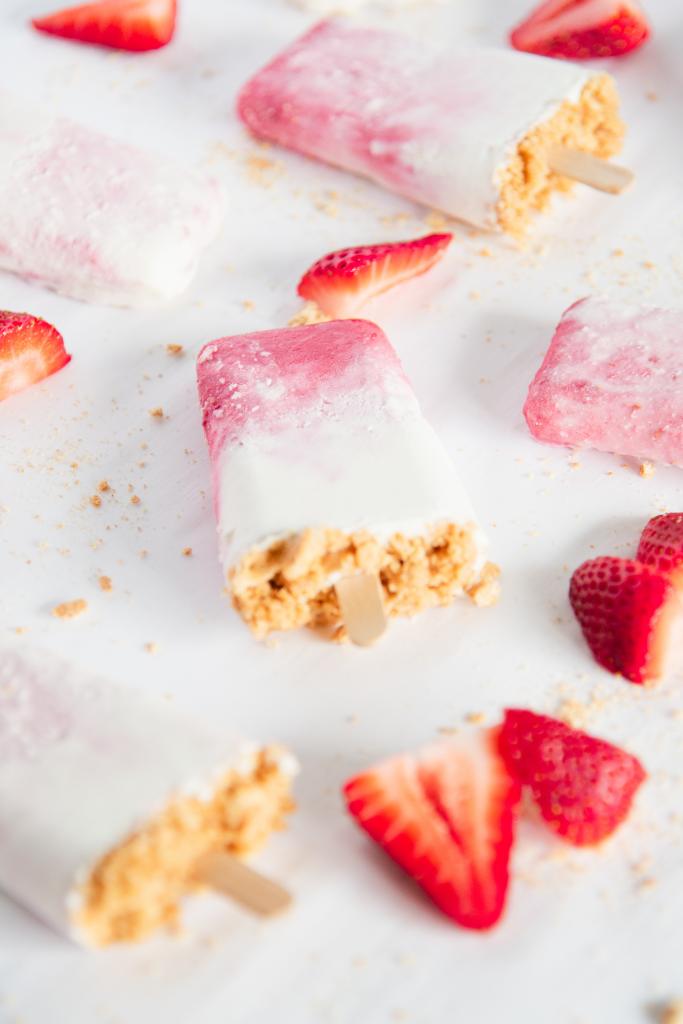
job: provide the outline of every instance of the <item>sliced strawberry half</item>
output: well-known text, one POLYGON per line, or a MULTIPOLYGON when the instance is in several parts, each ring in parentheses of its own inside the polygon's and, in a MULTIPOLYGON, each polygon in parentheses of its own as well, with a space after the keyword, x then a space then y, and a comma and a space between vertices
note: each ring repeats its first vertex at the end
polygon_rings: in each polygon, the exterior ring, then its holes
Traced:
POLYGON ((327 314, 335 319, 354 315, 365 301, 409 279, 427 271, 440 259, 454 237, 449 233, 441 233, 407 241, 348 248, 333 252, 320 259, 305 273, 298 286, 298 294, 306 300, 313 301, 327 314))
POLYGON ((636 49, 649 37, 650 28, 644 12, 634 0, 548 0, 534 10, 530 16, 511 33, 510 40, 516 49, 549 57, 576 60, 620 56, 636 49))
POLYGON ((445 914, 466 928, 482 930, 494 926, 503 912, 509 878, 509 859, 513 837, 514 815, 519 796, 519 785, 500 753, 500 727, 437 742, 414 753, 388 760, 350 780, 343 789, 349 810, 363 829, 414 879, 445 914))
POLYGON ((668 636, 673 617, 679 611, 680 605, 677 590, 669 580, 651 567, 634 560, 604 556, 584 562, 574 573, 570 585, 570 602, 596 661, 611 672, 620 674, 635 684, 656 680, 661 675, 668 636))
POLYGON ((523 785, 529 786, 542 815, 555 832, 577 846, 594 845, 607 838, 628 816, 636 792, 647 776, 642 765, 637 758, 612 744, 570 727, 558 720, 526 710, 508 709, 505 714, 501 737, 501 748, 509 766, 523 785))
POLYGON ((683 587, 683 513, 669 513, 654 517, 648 523, 642 533, 636 559, 669 577, 678 588, 683 587))
POLYGON ((123 50, 140 52, 158 49, 169 43, 173 36, 176 22, 176 0, 102 0, 102 2, 89 3, 61 10, 31 21, 35 28, 46 33, 82 42, 123 50))
POLYGON ((61 334, 52 326, 45 321, 28 314, 0 311, 0 401, 51 375, 67 365, 71 358, 66 352, 61 334))

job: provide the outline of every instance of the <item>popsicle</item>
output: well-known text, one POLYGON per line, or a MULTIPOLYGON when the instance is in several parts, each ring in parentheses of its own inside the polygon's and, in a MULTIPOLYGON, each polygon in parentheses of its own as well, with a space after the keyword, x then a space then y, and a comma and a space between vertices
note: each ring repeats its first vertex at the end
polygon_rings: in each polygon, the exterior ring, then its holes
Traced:
POLYGON ((12 271, 25 279, 82 301, 125 306, 160 304, 181 294, 194 276, 203 250, 218 233, 224 214, 224 197, 215 180, 61 118, 54 118, 0 91, 0 270, 12 271))
POLYGON ((517 52, 491 49, 457 50, 443 43, 431 44, 383 28, 362 26, 341 18, 322 21, 248 81, 238 99, 238 112, 245 124, 257 136, 362 175, 398 193, 483 228, 522 233, 533 211, 545 207, 552 192, 569 188, 567 174, 582 176, 567 157, 578 151, 605 159, 619 150, 624 129, 618 114, 618 97, 613 79, 604 73, 517 52), (555 161, 562 164, 563 174, 554 172, 555 161))
POLYGON ((541 366, 531 384, 523 412, 532 435, 539 441, 580 448, 585 447, 683 466, 683 364, 681 358, 681 341, 683 337, 683 311, 641 307, 591 296, 572 305, 563 314, 541 366))
POLYGON ((291 755, 276 747, 261 747, 211 731, 163 702, 156 704, 134 690, 109 684, 44 654, 7 649, 0 654, 0 887, 54 928, 82 944, 99 946, 141 939, 160 926, 177 921, 181 896, 196 888, 199 867, 225 850, 240 857, 257 848, 290 810, 290 782, 296 765, 291 755))
POLYGON ((225 338, 205 345, 198 356, 198 382, 203 421, 212 463, 214 493, 222 560, 234 605, 257 637, 310 624, 339 637, 343 632, 339 595, 340 582, 360 574, 379 579, 386 615, 412 615, 434 606, 448 604, 464 592, 480 605, 493 602, 497 592, 497 568, 485 560, 486 544, 469 500, 442 444, 423 416, 396 354, 379 326, 364 320, 341 320, 225 338))

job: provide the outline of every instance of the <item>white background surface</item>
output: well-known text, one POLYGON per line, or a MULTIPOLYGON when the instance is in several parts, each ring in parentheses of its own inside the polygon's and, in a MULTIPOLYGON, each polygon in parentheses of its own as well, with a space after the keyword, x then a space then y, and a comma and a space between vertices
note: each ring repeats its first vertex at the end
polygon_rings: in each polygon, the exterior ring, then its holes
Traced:
MULTIPOLYGON (((590 660, 566 601, 569 573, 580 561, 597 553, 631 554, 647 517, 682 505, 680 470, 661 468, 648 480, 618 457, 545 448, 530 440, 521 417, 522 401, 561 311, 577 297, 599 288, 620 299, 683 305, 682 106, 683 15, 676 0, 650 0, 656 36, 639 54, 609 66, 619 80, 630 130, 623 158, 639 175, 633 192, 617 200, 582 190, 538 221, 526 252, 458 226, 452 251, 431 276, 367 310, 393 339, 429 416, 456 458, 504 571, 504 597, 493 611, 466 605, 400 624, 371 652, 327 646, 306 634, 287 636, 274 647, 256 645, 222 596, 205 452, 195 391, 193 357, 201 343, 220 335, 282 325, 297 308, 295 281, 308 264, 331 247, 426 234, 425 211, 343 174, 255 144, 245 136, 232 111, 236 89, 269 56, 306 27, 309 19, 280 0, 187 0, 173 46, 149 56, 118 55, 42 37, 26 29, 29 0, 4 0, 0 17, 0 84, 126 139, 211 167, 230 192, 230 210, 224 231, 187 296, 171 308, 135 313, 80 305, 0 275, 0 307, 39 313, 59 326, 75 359, 66 371, 0 407, 0 625, 6 642, 42 645, 225 725, 291 745, 303 763, 297 816, 257 861, 293 887, 298 903, 289 916, 266 925, 210 896, 191 901, 181 938, 158 937, 141 947, 90 954, 70 946, 8 900, 0 902, 1 1024, 182 1024, 362 1024, 514 1021, 530 1024, 630 1024, 650 1020, 659 1001, 683 996, 682 765, 681 672, 650 693, 604 674, 590 660), (575 852, 530 823, 519 831, 508 916, 491 935, 468 934, 441 918, 345 818, 338 793, 344 778, 375 759, 418 743, 480 711, 493 723, 507 704, 555 712, 569 698, 589 705, 586 726, 638 753, 651 774, 630 823, 600 852, 575 852), (52 605, 80 596, 89 600, 89 614, 69 623, 49 616, 52 605), (97 511, 87 501, 103 478, 114 488, 97 511), (184 344, 187 355, 173 360, 164 350, 172 341, 184 344), (114 592, 100 592, 97 577, 111 575, 114 592), (161 404, 168 419, 154 421, 147 411, 161 404), (257 173, 253 157, 276 163, 257 173), (130 505, 131 485, 142 504, 130 505)), ((523 0, 456 1, 402 15, 407 28, 497 44, 527 5, 523 0)))

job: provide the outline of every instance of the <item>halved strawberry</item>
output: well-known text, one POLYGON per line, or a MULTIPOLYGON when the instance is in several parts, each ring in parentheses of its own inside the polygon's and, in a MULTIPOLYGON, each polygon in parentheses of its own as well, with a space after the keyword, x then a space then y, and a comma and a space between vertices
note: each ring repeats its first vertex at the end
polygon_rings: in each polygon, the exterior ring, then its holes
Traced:
POLYGON ((677 587, 683 587, 683 513, 669 513, 654 517, 648 523, 642 533, 636 558, 641 562, 650 566, 669 578, 677 587))
POLYGON ((571 604, 596 661, 611 672, 620 674, 632 682, 641 683, 656 679, 661 675, 666 642, 673 616, 680 610, 678 594, 672 583, 655 570, 634 560, 604 556, 584 562, 572 576, 569 595, 571 604))
POLYGON ((366 300, 430 269, 441 257, 453 238, 452 233, 441 233, 407 241, 348 248, 333 252, 320 259, 305 273, 298 286, 298 294, 307 300, 315 302, 325 313, 334 318, 341 318, 353 316, 366 300))
POLYGON ((507 767, 499 749, 500 727, 436 742, 418 751, 388 760, 349 781, 344 788, 348 809, 361 826, 423 889, 444 913, 468 929, 488 929, 497 922, 503 911, 509 878, 508 867, 513 835, 514 815, 519 796, 519 785, 507 767))
POLYGON ((140 52, 161 48, 171 41, 174 33, 176 20, 176 0, 102 0, 62 10, 33 20, 32 25, 38 30, 58 36, 82 42, 123 50, 140 52))
POLYGON ((612 834, 628 815, 635 793, 647 775, 638 759, 612 744, 570 727, 558 720, 526 710, 507 709, 501 735, 501 748, 509 766, 523 785, 529 785, 543 817, 554 831, 571 843, 580 846, 597 844, 612 834))
POLYGON ((67 365, 71 358, 66 352, 61 334, 47 322, 28 314, 0 311, 0 401, 51 375, 67 365))
POLYGON ((511 33, 510 40, 515 48, 549 57, 576 60, 619 56, 638 48, 649 36, 650 28, 644 12, 634 0, 546 0, 521 24, 511 33))

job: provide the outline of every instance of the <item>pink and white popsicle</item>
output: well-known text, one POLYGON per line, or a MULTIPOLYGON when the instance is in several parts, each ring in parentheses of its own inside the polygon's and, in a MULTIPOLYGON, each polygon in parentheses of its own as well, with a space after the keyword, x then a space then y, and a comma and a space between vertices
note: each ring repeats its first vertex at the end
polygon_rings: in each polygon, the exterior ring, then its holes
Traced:
POLYGON ((585 447, 683 466, 683 311, 640 307, 593 297, 578 301, 564 312, 542 364, 532 382, 523 411, 531 433, 540 441, 581 448, 585 447))
POLYGON ((364 26, 342 18, 323 21, 273 59, 244 86, 238 101, 238 114, 254 134, 369 178, 398 193, 481 227, 521 231, 532 210, 544 206, 552 189, 568 186, 550 167, 548 153, 557 143, 606 157, 618 151, 623 131, 615 86, 609 76, 570 64, 511 51, 487 49, 457 50, 446 42, 429 42, 382 28, 364 26))
POLYGON ((217 234, 224 216, 224 197, 217 182, 197 172, 92 131, 69 120, 49 116, 0 92, 0 268, 73 298, 89 302, 125 306, 157 304, 174 298, 184 291, 196 273, 201 253, 217 234))
POLYGON ((216 511, 223 563, 235 605, 257 636, 303 625, 339 627, 340 615, 333 584, 342 577, 360 572, 379 573, 388 614, 407 615, 450 601, 464 591, 483 604, 494 598, 494 571, 483 559, 484 542, 469 501, 447 453, 423 415, 394 350, 378 326, 362 320, 345 320, 225 338, 204 346, 198 358, 198 381, 203 420, 211 457, 216 511))
POLYGON ((9 650, 0 651, 0 888, 57 930, 86 946, 141 939, 158 926, 174 922, 179 912, 179 900, 195 886, 191 872, 204 854, 224 850, 244 855, 261 843, 290 807, 289 790, 296 763, 280 748, 255 746, 237 736, 210 729, 163 702, 155 703, 138 692, 91 676, 45 653, 9 650))

